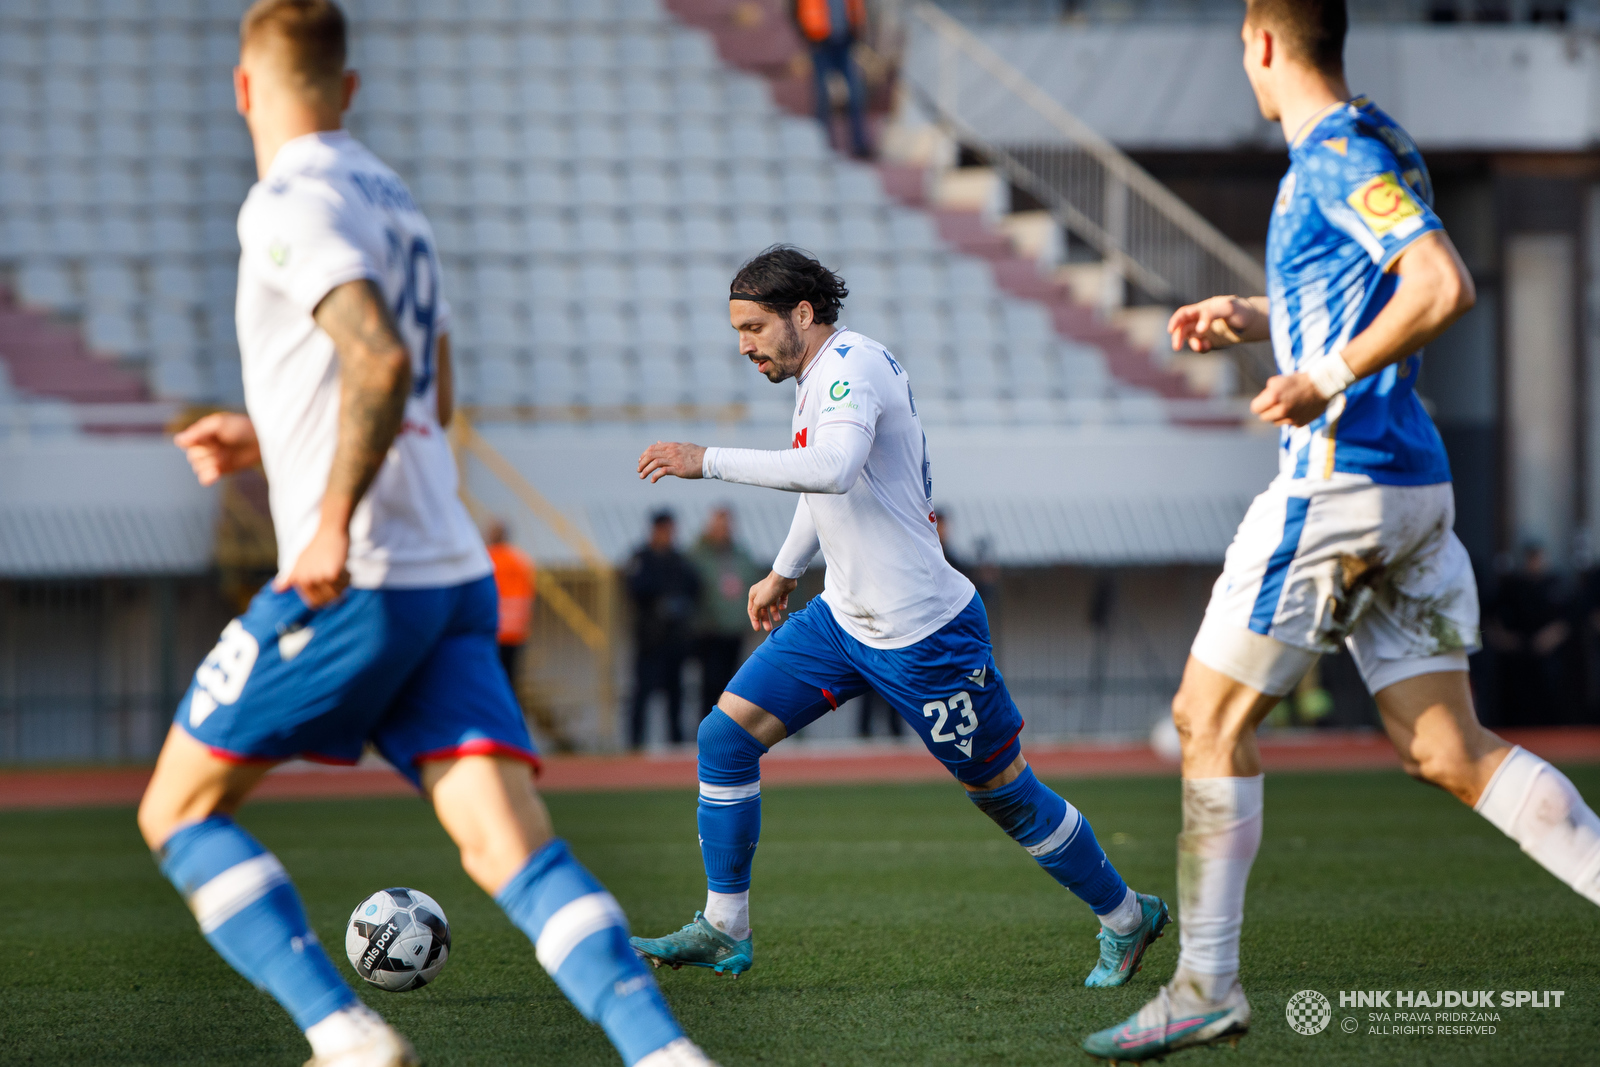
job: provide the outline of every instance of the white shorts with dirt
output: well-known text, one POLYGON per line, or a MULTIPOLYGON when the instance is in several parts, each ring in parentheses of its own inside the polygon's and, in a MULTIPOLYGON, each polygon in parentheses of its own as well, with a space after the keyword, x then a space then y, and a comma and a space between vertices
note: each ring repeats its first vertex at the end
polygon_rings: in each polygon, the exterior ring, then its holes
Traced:
POLYGON ((1468 553, 1454 533, 1453 485, 1400 486, 1376 484, 1362 476, 1337 474, 1328 479, 1278 478, 1253 501, 1230 547, 1191 653, 1201 662, 1266 694, 1287 695, 1320 654, 1335 651, 1342 640, 1349 648, 1369 689, 1376 693, 1400 680, 1438 671, 1467 670, 1466 655, 1479 647, 1479 604, 1468 553))

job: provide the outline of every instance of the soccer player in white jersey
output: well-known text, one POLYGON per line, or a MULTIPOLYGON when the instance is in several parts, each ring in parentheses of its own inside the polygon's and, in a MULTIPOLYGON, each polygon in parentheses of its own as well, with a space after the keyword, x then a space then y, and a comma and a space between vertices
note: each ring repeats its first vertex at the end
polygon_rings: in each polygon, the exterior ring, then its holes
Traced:
POLYGON ((207 416, 178 437, 203 484, 260 460, 266 469, 280 551, 280 574, 225 631, 184 696, 137 817, 141 831, 212 945, 244 977, 276 998, 308 1036, 315 1067, 396 1067, 419 1062, 410 1045, 361 1003, 322 949, 283 866, 230 817, 272 764, 298 756, 353 764, 369 741, 432 801, 469 874, 535 942, 537 958, 583 1015, 601 1025, 629 1067, 710 1064, 678 1027, 648 969, 628 945, 625 919, 616 902, 553 834, 530 774, 538 759, 496 654, 497 600, 487 551, 457 496, 456 471, 442 430, 450 415, 449 319, 430 227, 396 174, 339 128, 357 81, 346 69, 344 17, 330 0, 261 0, 244 16, 235 91, 254 143, 260 179, 239 214, 241 253, 237 317, 248 413, 207 416))
POLYGON ((728 309, 743 352, 772 383, 796 380, 791 449, 764 451, 657 442, 640 456, 640 477, 712 478, 800 493, 791 530, 769 575, 748 592, 751 627, 773 632, 731 681, 699 731, 699 830, 708 884, 707 904, 683 930, 657 939, 633 938, 634 947, 658 965, 695 965, 738 976, 754 962, 748 895, 760 821, 760 758, 772 745, 871 687, 918 732, 975 803, 1100 917, 1100 955, 1084 984, 1104 988, 1128 982, 1169 919, 1164 902, 1130 890, 1100 849, 1087 819, 1035 777, 1020 749, 1021 717, 994 662, 985 608, 970 582, 946 562, 937 535, 926 443, 905 368, 881 345, 836 323, 846 291, 842 279, 802 251, 780 245, 753 258, 734 277, 728 309), (787 599, 820 547, 827 565, 825 591, 786 621, 787 599))
POLYGON ((1084 1049, 1107 1060, 1139 1061, 1191 1046, 1236 1039, 1250 1026, 1250 1008, 1238 980, 1245 884, 1261 838, 1263 793, 1254 729, 1322 654, 1348 646, 1406 770, 1472 806, 1552 874, 1600 904, 1600 821, 1561 772, 1479 726, 1468 685, 1467 654, 1478 645, 1478 600, 1467 553, 1452 531, 1454 509, 1449 467, 1439 436, 1414 392, 1423 347, 1474 304, 1473 283, 1435 214, 1427 169, 1409 136, 1371 102, 1348 91, 1342 57, 1347 21, 1343 0, 1249 0, 1242 33, 1247 73, 1265 118, 1282 123, 1292 164, 1280 187, 1269 230, 1267 297, 1217 297, 1177 310, 1169 324, 1174 347, 1205 351, 1241 341, 1271 340, 1279 370, 1251 405, 1261 420, 1282 427, 1280 474, 1248 511, 1226 558, 1172 708, 1182 743, 1183 831, 1179 839, 1180 956, 1176 975, 1151 1002, 1124 1023, 1088 1036, 1084 1049))

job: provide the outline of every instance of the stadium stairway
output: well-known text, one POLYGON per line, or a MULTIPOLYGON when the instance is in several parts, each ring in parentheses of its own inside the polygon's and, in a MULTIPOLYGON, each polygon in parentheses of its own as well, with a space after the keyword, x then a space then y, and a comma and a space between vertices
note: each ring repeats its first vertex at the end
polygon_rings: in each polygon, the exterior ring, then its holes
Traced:
POLYGON ((90 354, 81 329, 61 322, 44 312, 19 306, 8 288, 0 287, 0 404, 9 400, 52 399, 84 403, 120 403, 147 400, 149 391, 140 377, 117 366, 114 361, 90 354))
MULTIPOLYGON (((933 213, 941 238, 954 249, 989 261, 999 287, 1017 298, 1044 304, 1061 337, 1099 348, 1117 380, 1179 399, 1198 396, 1189 378, 1156 363, 1149 346, 1138 344, 1149 331, 1131 331, 1114 321, 1107 321, 1062 278, 1040 269, 1036 257, 975 205, 956 206, 944 200, 931 204, 927 191, 938 179, 930 168, 883 161, 877 168, 888 195, 908 207, 933 213)), ((666 7, 681 20, 711 33, 724 62, 767 79, 776 104, 795 115, 809 117, 814 113, 814 87, 804 41, 796 34, 786 0, 666 0, 666 7)), ((883 60, 869 49, 862 56, 867 65, 868 119, 876 143, 881 145, 892 102, 891 81, 878 66, 883 60)), ((843 144, 840 116, 828 139, 833 147, 843 144)))

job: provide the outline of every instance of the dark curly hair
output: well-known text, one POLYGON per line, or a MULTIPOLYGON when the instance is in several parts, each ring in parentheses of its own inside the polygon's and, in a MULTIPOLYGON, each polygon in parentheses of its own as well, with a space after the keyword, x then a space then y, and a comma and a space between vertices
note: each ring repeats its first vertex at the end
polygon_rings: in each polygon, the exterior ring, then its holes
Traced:
POLYGON ((780 244, 771 246, 749 260, 738 270, 731 284, 730 299, 752 299, 770 311, 787 314, 803 301, 811 303, 817 322, 830 325, 836 322, 849 291, 841 277, 823 265, 812 254, 793 246, 780 244))

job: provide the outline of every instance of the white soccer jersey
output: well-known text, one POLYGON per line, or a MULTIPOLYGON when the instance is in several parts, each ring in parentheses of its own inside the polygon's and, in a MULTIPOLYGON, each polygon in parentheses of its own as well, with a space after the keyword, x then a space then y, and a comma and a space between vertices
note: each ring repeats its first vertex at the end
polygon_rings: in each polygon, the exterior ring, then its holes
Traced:
POLYGON ((486 548, 457 494, 457 469, 436 412, 435 341, 450 325, 431 229, 400 179, 361 144, 342 131, 299 136, 282 147, 265 177, 252 188, 239 215, 240 264, 236 316, 247 408, 260 439, 279 551, 279 568, 285 574, 315 534, 337 441, 340 399, 339 371, 333 343, 311 316, 322 297, 341 284, 366 277, 380 287, 412 356, 413 388, 395 444, 351 519, 348 570, 358 588, 447 586, 491 573, 486 548))
POLYGON ((827 566, 823 597, 841 627, 864 644, 881 649, 903 648, 936 632, 965 608, 975 592, 972 583, 946 561, 936 531, 926 441, 905 371, 883 346, 858 333, 840 328, 797 381, 790 452, 709 448, 702 467, 706 477, 802 492, 794 523, 773 569, 789 578, 800 576, 820 546, 827 566))

